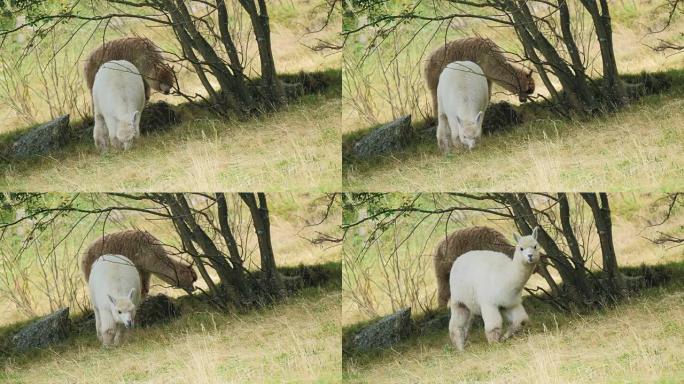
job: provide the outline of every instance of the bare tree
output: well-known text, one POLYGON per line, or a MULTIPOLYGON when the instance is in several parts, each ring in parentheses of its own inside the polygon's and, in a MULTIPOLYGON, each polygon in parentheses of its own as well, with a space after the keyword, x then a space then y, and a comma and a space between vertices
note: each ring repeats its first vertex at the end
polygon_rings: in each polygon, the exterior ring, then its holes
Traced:
POLYGON ((351 261, 359 263, 379 239, 399 221, 409 222, 409 228, 397 239, 397 244, 405 244, 421 225, 428 225, 430 233, 441 233, 436 227, 444 224, 444 235, 448 234, 446 228, 454 215, 466 213, 480 213, 493 220, 512 221, 522 234, 530 234, 533 228, 539 226, 538 239, 546 254, 538 268, 538 272, 546 281, 549 290, 541 287, 528 291, 534 296, 549 301, 559 308, 563 309, 599 307, 619 300, 625 293, 625 282, 618 270, 618 263, 613 245, 611 216, 607 193, 568 195, 564 193, 552 194, 419 194, 401 198, 394 196, 385 200, 382 194, 347 195, 345 209, 353 213, 364 209, 365 215, 347 214, 343 227, 346 236, 352 236, 352 229, 367 227, 358 249, 351 261), (595 252, 599 252, 602 262, 600 271, 590 270, 595 252), (600 249, 596 251, 592 245, 594 236, 599 237, 600 249), (587 219, 584 207, 590 208, 591 216, 587 219), (439 217, 441 220, 427 220, 431 217, 439 217))
MULTIPOLYGON (((69 195, 60 201, 55 197, 50 197, 50 204, 41 203, 42 194, 14 195, 5 199, 1 214, 3 219, 0 225, 0 241, 9 240, 13 229, 30 222, 29 231, 24 234, 25 242, 14 256, 19 257, 30 249, 36 238, 48 225, 67 215, 71 216, 71 228, 61 234, 63 242, 86 218, 96 218, 88 221, 91 228, 85 233, 91 233, 96 225, 103 225, 114 212, 131 212, 141 214, 152 219, 171 222, 179 240, 179 245, 166 244, 176 250, 176 254, 189 256, 207 287, 204 293, 211 303, 222 309, 245 307, 273 300, 283 295, 283 281, 278 271, 271 242, 270 221, 266 194, 242 193, 238 196, 221 193, 212 194, 150 193, 146 194, 69 195), (258 269, 246 268, 251 256, 249 249, 249 234, 241 233, 250 228, 256 233, 260 258, 258 269), (243 221, 241 217, 243 208, 249 213, 250 220, 243 221), (12 212, 21 207, 25 210, 21 216, 14 216, 12 212)), ((87 243, 85 237, 81 243, 87 243)), ((73 254, 81 254, 79 250, 73 254)))
POLYGON ((516 35, 523 49, 522 59, 532 63, 555 104, 568 108, 576 113, 585 114, 618 107, 626 103, 625 88, 619 78, 619 73, 614 51, 610 10, 608 0, 565 0, 532 2, 509 0, 486 0, 477 2, 468 0, 447 0, 438 2, 415 0, 408 2, 397 12, 386 6, 382 0, 352 1, 345 8, 350 16, 365 15, 369 22, 344 30, 343 35, 347 36, 372 30, 373 37, 367 49, 372 50, 381 45, 387 35, 409 20, 424 24, 431 23, 443 23, 448 25, 454 20, 461 18, 477 19, 494 26, 510 28, 516 35), (601 66, 593 65, 594 59, 591 49, 592 42, 598 43, 601 66), (581 19, 588 15, 591 19, 591 26, 585 26, 581 19), (592 78, 593 73, 599 73, 598 81, 592 78))
POLYGON ((186 95, 179 89, 175 90, 190 100, 198 98, 203 99, 218 113, 235 113, 241 115, 255 112, 260 108, 271 108, 284 102, 283 86, 277 77, 276 65, 272 51, 269 17, 267 3, 263 0, 174 1, 170 0, 111 0, 104 8, 102 3, 86 3, 79 0, 66 1, 57 11, 46 12, 41 0, 16 2, 12 8, 14 13, 27 13, 26 23, 10 28, 0 28, 0 49, 5 42, 6 37, 22 29, 33 28, 31 40, 27 47, 31 47, 39 43, 42 36, 66 20, 81 22, 80 26, 73 30, 77 34, 87 23, 97 23, 106 29, 112 18, 126 18, 142 20, 152 26, 168 28, 175 36, 182 50, 176 61, 191 66, 208 94, 208 98, 198 94, 186 95), (260 65, 260 79, 249 79, 245 73, 249 58, 246 46, 238 44, 240 32, 236 26, 243 13, 247 15, 252 34, 257 45, 260 65))

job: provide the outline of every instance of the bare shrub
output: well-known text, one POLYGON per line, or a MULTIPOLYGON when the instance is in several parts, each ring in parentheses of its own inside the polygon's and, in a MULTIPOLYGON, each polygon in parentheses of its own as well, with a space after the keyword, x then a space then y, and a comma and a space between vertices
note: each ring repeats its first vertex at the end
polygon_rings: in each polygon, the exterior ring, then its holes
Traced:
POLYGON ((422 72, 422 65, 425 51, 413 52, 407 48, 401 37, 402 31, 396 30, 390 32, 383 45, 378 46, 368 53, 357 58, 352 54, 345 56, 343 90, 345 103, 365 122, 372 125, 410 114, 427 118, 430 106, 424 96, 426 92, 422 72), (389 112, 390 116, 384 115, 389 112))
POLYGON ((60 43, 61 30, 57 29, 50 32, 40 44, 24 50, 16 55, 3 55, 0 59, 0 69, 4 75, 0 77, 0 101, 6 105, 26 124, 33 124, 67 114, 84 118, 90 115, 87 93, 83 91, 83 79, 79 62, 80 52, 71 52, 60 43))

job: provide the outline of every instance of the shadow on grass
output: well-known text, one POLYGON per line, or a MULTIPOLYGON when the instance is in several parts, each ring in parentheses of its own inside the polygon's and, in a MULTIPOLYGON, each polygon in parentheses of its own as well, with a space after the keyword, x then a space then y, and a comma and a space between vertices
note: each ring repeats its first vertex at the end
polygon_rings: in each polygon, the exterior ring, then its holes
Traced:
MULTIPOLYGON (((630 292, 624 300, 619 304, 610 305, 593 311, 569 312, 562 312, 546 301, 538 300, 528 296, 524 298, 524 305, 531 318, 531 323, 524 328, 531 333, 541 333, 548 327, 544 324, 554 324, 556 328, 562 328, 578 318, 593 314, 607 313, 617 308, 623 303, 636 298, 645 298, 658 297, 664 293, 684 291, 684 262, 674 262, 666 264, 653 266, 624 267, 619 270, 626 276, 642 276, 645 283, 640 290, 630 292)), ((370 320, 343 327, 342 334, 343 353, 342 357, 343 371, 351 364, 357 367, 368 366, 390 355, 400 355, 415 348, 438 348, 456 351, 450 343, 448 333, 448 324, 450 313, 448 307, 417 315, 412 318, 412 331, 408 337, 388 349, 379 349, 363 352, 352 351, 347 347, 350 343, 353 336, 364 327, 377 321, 377 319, 370 320)), ((475 317, 468 337, 469 343, 480 344, 486 343, 483 323, 481 317, 475 317)))
MULTIPOLYGON (((15 364, 25 364, 69 350, 76 347, 100 348, 100 344, 95 335, 94 317, 92 311, 87 311, 70 316, 71 328, 67 339, 51 346, 47 349, 35 349, 24 352, 18 352, 13 349, 12 336, 22 328, 36 320, 30 319, 0 327, 0 360, 10 360, 15 364)), ((279 267, 278 271, 285 277, 297 277, 296 283, 287 285, 287 291, 286 296, 275 301, 262 301, 260 305, 245 310, 239 313, 247 313, 251 311, 272 309, 287 303, 288 299, 295 298, 314 299, 327 292, 339 291, 341 287, 341 262, 329 262, 324 264, 312 265, 303 265, 288 267, 279 267)), ((180 324, 190 326, 194 323, 201 323, 205 320, 213 318, 213 314, 225 314, 209 304, 209 300, 201 293, 190 295, 184 295, 177 298, 171 299, 180 309, 181 316, 171 321, 150 326, 144 329, 172 330, 180 324)))

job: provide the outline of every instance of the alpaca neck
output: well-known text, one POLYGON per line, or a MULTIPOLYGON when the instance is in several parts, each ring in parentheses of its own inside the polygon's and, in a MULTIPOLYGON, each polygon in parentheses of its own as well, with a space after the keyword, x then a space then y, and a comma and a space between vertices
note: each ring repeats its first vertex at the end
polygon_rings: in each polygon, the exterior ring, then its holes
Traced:
POLYGON ((535 264, 530 264, 524 261, 522 255, 518 255, 517 251, 512 261, 513 265, 509 270, 510 272, 510 287, 516 291, 521 291, 531 276, 534 270, 535 264))
POLYGON ((520 70, 509 63, 505 63, 506 70, 502 70, 500 69, 494 73, 484 73, 488 78, 502 87, 508 91, 517 94, 521 93, 520 88, 518 76, 520 70))

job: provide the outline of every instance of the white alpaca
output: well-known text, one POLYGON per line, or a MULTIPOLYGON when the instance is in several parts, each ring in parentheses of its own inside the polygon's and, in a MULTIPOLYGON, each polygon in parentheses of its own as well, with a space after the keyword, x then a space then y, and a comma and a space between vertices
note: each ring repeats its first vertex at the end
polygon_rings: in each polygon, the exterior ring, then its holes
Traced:
POLYGON ((489 102, 489 90, 487 80, 480 66, 470 61, 457 61, 447 65, 440 75, 437 87, 438 120, 437 135, 438 146, 446 153, 450 150, 450 144, 455 145, 459 141, 471 149, 475 146, 475 140, 481 137, 484 114, 489 102))
POLYGON ((538 227, 528 236, 513 235, 516 241, 515 251, 513 259, 503 253, 483 250, 467 252, 456 259, 450 273, 450 283, 451 297, 449 302, 451 310, 451 317, 449 325, 449 334, 452 342, 459 350, 463 350, 473 315, 481 315, 484 321, 486 336, 490 344, 500 341, 503 323, 502 314, 510 324, 503 337, 503 341, 513 335, 529 318, 522 304, 522 291, 540 258, 540 252, 537 240, 538 227))
POLYGON ((137 269, 129 259, 121 255, 106 254, 98 258, 93 264, 89 278, 89 290, 91 302, 95 315, 97 336, 104 346, 121 344, 127 333, 134 325, 136 310, 140 302, 141 292, 141 280, 137 269))
POLYGON ((124 150, 130 148, 133 139, 140 135, 140 115, 145 103, 145 92, 143 80, 137 68, 130 62, 123 60, 105 62, 96 73, 92 91, 93 104, 94 128, 93 134, 96 146, 102 150, 106 150, 109 141, 115 147, 123 146, 124 150))

